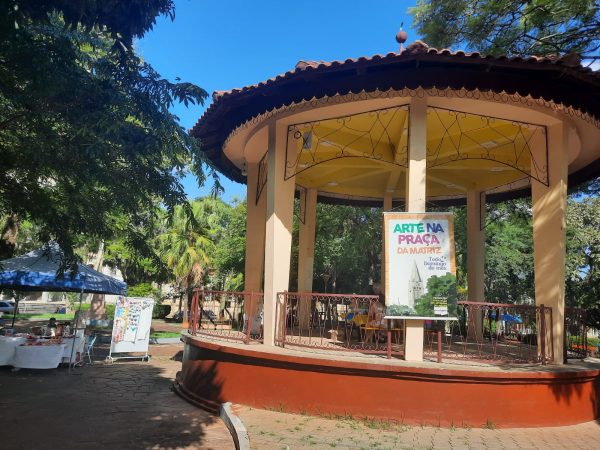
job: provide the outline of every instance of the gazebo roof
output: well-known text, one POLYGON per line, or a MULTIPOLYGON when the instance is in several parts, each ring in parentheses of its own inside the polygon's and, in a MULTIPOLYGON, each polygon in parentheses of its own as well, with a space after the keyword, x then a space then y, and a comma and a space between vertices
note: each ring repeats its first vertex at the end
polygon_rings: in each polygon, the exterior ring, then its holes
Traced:
MULTIPOLYGON (((539 99, 572 108, 596 121, 600 121, 600 73, 581 66, 578 56, 573 54, 562 57, 517 57, 495 56, 432 48, 417 40, 401 52, 329 62, 319 61, 299 61, 295 69, 254 85, 228 91, 213 92, 213 102, 191 130, 191 134, 201 140, 204 152, 223 174, 235 181, 246 182, 240 170, 223 154, 223 146, 230 133, 245 122, 271 110, 303 101, 353 93, 422 88, 427 89, 446 89, 489 92, 539 99)), ((570 176, 570 184, 577 184, 600 174, 600 159, 570 176)))

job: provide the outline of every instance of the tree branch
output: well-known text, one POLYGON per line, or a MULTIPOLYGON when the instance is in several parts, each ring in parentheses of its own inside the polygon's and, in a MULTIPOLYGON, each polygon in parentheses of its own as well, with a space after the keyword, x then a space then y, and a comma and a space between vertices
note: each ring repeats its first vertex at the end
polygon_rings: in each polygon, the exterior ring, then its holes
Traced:
POLYGON ((6 128, 13 122, 26 115, 28 113, 25 111, 18 113, 1 122, 0 123, 0 129, 2 129, 6 128))

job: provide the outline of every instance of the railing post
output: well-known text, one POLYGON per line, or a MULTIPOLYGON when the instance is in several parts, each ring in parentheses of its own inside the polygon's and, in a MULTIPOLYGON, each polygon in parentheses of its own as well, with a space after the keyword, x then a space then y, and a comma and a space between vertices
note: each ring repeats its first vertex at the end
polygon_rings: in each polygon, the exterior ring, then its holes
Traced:
POLYGON ((247 312, 246 317, 246 321, 245 325, 246 329, 246 336, 244 342, 245 344, 249 344, 250 340, 251 332, 251 327, 252 323, 251 320, 253 308, 254 295, 254 291, 250 291, 250 297, 249 306, 246 310, 247 312))
POLYGON ((584 358, 588 357, 587 356, 588 347, 587 338, 587 318, 586 311, 583 311, 581 315, 582 324, 583 336, 584 354, 584 358))
POLYGON ((440 363, 442 362, 442 326, 443 322, 439 320, 438 324, 437 337, 437 362, 440 363))
POLYGON ((387 325, 387 334, 386 332, 387 338, 387 359, 391 359, 392 351, 392 337, 391 324, 392 320, 390 319, 386 319, 387 325))
MULTIPOLYGON (((205 293, 203 292, 202 298, 201 300, 198 308, 199 324, 198 328, 201 329, 201 325, 203 314, 203 309, 205 301, 206 301, 204 295, 205 293)), ((212 291, 209 293, 210 297, 211 299, 212 297, 212 291)))
POLYGON ((196 288, 193 295, 191 308, 192 310, 190 315, 191 321, 191 334, 195 336, 197 333, 198 315, 197 317, 198 304, 198 300, 199 290, 196 288))
POLYGON ((280 327, 281 325, 280 331, 281 347, 285 349, 285 338, 286 340, 285 332, 286 328, 287 310, 287 298, 288 294, 285 290, 282 295, 283 295, 283 305, 278 300, 278 305, 281 305, 282 308, 279 320, 280 320, 280 327))
POLYGON ((539 307, 540 321, 540 351, 541 355, 542 365, 546 365, 546 328, 545 311, 545 307, 542 303, 539 307))
POLYGON ((285 333, 287 309, 287 291, 284 291, 283 296, 283 302, 279 305, 281 306, 281 310, 279 318, 280 322, 280 331, 281 347, 285 349, 285 333))
POLYGON ((554 364, 554 348, 553 327, 553 308, 549 306, 550 320, 550 348, 550 352, 551 360, 554 364))

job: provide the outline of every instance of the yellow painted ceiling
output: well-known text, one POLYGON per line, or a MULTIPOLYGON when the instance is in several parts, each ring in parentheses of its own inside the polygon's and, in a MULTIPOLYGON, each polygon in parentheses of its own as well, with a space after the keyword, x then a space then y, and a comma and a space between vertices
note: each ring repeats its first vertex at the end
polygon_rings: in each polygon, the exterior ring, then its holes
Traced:
MULTIPOLYGON (((287 177, 296 174, 296 184, 333 193, 361 197, 383 197, 385 193, 392 193, 394 198, 404 198, 409 129, 408 122, 409 108, 404 106, 291 126, 288 131, 287 177)), ((460 195, 469 190, 487 190, 522 179, 530 174, 531 154, 529 143, 533 134, 544 132, 541 127, 430 107, 427 112, 427 196, 432 197, 460 195)), ((536 161, 538 167, 545 167, 545 161, 536 161)))

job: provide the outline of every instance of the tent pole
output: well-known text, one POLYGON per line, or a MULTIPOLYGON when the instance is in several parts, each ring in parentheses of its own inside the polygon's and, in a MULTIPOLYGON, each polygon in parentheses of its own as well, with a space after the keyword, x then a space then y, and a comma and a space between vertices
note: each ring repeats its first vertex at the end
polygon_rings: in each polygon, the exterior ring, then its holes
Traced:
POLYGON ((74 353, 74 348, 77 337, 77 331, 79 330, 78 326, 78 322, 80 322, 81 318, 81 310, 83 294, 84 291, 82 287, 79 297, 79 305, 77 315, 77 320, 73 324, 73 328, 74 332, 73 337, 71 349, 69 361, 69 366, 68 373, 71 374, 73 353, 74 353))
POLYGON ((15 308, 13 312, 11 330, 12 328, 14 333, 14 327, 16 315, 17 314, 20 297, 19 291, 15 293, 16 301, 15 308))

